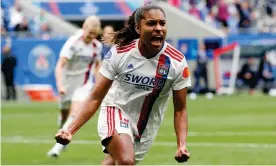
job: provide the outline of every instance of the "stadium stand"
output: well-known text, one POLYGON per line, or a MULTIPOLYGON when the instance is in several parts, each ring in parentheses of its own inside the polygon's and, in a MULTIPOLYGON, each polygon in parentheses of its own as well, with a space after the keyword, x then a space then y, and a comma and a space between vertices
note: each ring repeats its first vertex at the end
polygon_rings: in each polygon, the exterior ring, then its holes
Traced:
POLYGON ((185 1, 177 0, 169 0, 168 2, 172 5, 188 13, 194 17, 203 21, 215 27, 220 29, 224 29, 227 33, 231 34, 244 33, 260 33, 258 32, 267 33, 276 33, 276 28, 275 21, 271 21, 275 19, 275 7, 276 1, 270 0, 266 1, 250 0, 251 1, 243 0, 183 0, 185 1))

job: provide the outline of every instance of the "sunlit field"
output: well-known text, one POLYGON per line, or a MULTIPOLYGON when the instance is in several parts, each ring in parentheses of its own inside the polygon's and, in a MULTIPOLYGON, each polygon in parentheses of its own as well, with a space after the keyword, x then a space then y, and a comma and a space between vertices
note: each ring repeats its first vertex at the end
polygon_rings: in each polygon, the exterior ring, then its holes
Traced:
MULTIPOLYGON (((216 97, 212 100, 208 100, 204 97, 201 97, 196 100, 188 100, 189 122, 188 148, 191 154, 191 158, 187 164, 210 164, 208 165, 223 164, 246 164, 250 165, 255 164, 261 165, 268 164, 276 165, 276 98, 265 96, 255 96, 251 97, 243 95, 241 96, 226 96, 216 97)), ((59 165, 63 164, 70 165, 82 164, 91 165, 96 165, 100 163, 104 155, 101 151, 101 147, 97 131, 97 116, 93 117, 75 136, 72 142, 64 153, 57 159, 49 158, 46 154, 55 142, 54 135, 58 129, 57 126, 57 115, 58 111, 56 103, 4 103, 2 105, 2 113, 1 117, 2 127, 2 136, 1 143, 2 151, 1 155, 2 164, 23 165, 28 165, 32 164, 41 165, 59 165)), ((143 161, 139 164, 174 165, 178 163, 174 160, 174 155, 176 151, 176 139, 173 126, 173 107, 171 102, 167 111, 165 118, 155 142, 143 161)))

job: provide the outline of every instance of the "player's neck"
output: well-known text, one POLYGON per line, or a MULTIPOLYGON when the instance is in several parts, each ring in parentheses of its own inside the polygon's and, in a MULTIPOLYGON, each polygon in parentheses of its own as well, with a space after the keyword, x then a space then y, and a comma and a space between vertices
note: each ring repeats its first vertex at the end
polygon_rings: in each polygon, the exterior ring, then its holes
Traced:
POLYGON ((154 49, 150 47, 149 47, 145 44, 139 40, 138 46, 139 52, 140 50, 141 55, 148 59, 155 57, 160 51, 163 47, 162 45, 162 47, 158 49, 154 48, 154 49))
POLYGON ((87 45, 91 43, 91 40, 87 41, 89 40, 83 40, 83 42, 87 45))
POLYGON ((91 43, 92 41, 93 40, 87 39, 83 36, 82 37, 83 42, 87 45, 91 43))

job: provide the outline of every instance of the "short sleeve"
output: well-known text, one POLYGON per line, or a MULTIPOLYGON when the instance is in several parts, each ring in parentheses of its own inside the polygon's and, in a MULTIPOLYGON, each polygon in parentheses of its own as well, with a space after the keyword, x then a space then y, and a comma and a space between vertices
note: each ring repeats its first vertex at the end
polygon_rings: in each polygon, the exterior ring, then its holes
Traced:
POLYGON ((118 74, 119 58, 117 54, 116 48, 115 46, 110 49, 110 50, 104 57, 104 59, 101 66, 100 71, 99 71, 102 75, 111 80, 114 80, 115 76, 118 74))
POLYGON ((178 70, 178 72, 175 79, 174 80, 172 85, 172 89, 175 90, 180 90, 187 87, 191 86, 191 78, 188 66, 186 61, 185 58, 184 58, 181 63, 182 63, 181 66, 181 70, 178 70))
POLYGON ((74 37, 70 37, 65 43, 62 48, 60 52, 60 57, 65 57, 69 59, 71 59, 73 57, 75 49, 74 47, 74 43, 76 39, 74 37))

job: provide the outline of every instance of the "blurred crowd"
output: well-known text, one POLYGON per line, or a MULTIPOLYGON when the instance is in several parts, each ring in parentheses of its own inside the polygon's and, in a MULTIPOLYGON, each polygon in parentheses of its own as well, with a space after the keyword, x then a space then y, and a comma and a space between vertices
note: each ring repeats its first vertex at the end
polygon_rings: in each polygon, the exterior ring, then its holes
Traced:
POLYGON ((12 35, 26 37, 30 36, 34 37, 49 38, 51 34, 51 29, 46 18, 45 17, 45 12, 41 9, 40 15, 36 15, 30 18, 26 16, 22 10, 22 9, 18 3, 18 0, 2 0, 1 3, 1 34, 3 35, 7 32, 12 35))
POLYGON ((188 13, 196 18, 205 22, 213 27, 221 29, 230 34, 247 33, 276 33, 276 0, 167 0, 170 4, 188 13))
MULTIPOLYGON (((214 27, 223 30, 229 34, 250 33, 276 33, 276 0, 164 0, 172 5, 188 13, 197 19, 201 20, 214 27)), ((48 39, 53 32, 45 16, 45 11, 41 10, 40 14, 31 17, 27 17, 22 10, 17 0, 1 0, 1 27, 2 31, 9 32, 18 36, 34 36, 48 39)))

